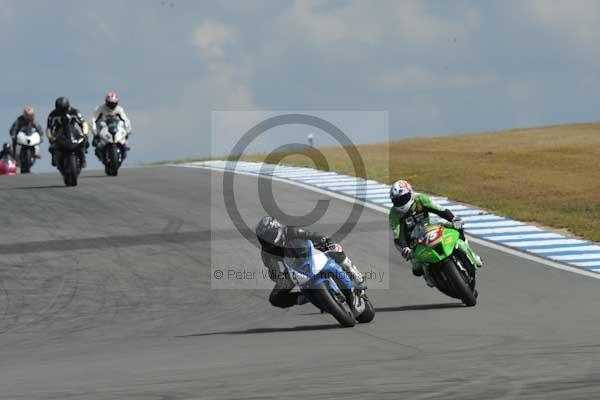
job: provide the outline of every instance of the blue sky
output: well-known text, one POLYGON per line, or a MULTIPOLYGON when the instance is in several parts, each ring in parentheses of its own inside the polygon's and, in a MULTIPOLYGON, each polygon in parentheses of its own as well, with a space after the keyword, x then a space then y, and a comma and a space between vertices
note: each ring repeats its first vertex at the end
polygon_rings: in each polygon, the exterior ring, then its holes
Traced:
MULTIPOLYGON (((210 150, 226 152, 237 137, 217 135, 211 143, 210 112, 218 110, 275 110, 388 111, 392 139, 504 129, 532 125, 595 121, 600 108, 600 2, 594 1, 384 1, 177 1, 30 1, 0 0, 0 38, 2 89, 0 117, 7 129, 25 104, 33 104, 44 121, 56 96, 65 95, 88 117, 108 89, 116 89, 134 124, 131 160, 139 162, 209 154, 210 150)), ((370 142, 373 132, 356 133, 352 138, 357 142, 370 142)))

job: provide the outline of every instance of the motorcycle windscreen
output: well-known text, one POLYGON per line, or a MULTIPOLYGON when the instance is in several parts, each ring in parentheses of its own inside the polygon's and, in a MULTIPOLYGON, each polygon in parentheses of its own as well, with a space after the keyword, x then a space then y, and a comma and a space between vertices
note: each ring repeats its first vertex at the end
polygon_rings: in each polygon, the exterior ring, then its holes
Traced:
POLYGON ((106 123, 107 125, 108 130, 111 134, 115 134, 118 132, 119 126, 119 120, 115 118, 109 118, 106 123))
POLYGON ((310 260, 311 254, 311 248, 310 241, 306 240, 295 239, 288 242, 284 250, 284 263, 287 267, 303 274, 309 275, 312 271, 310 260))

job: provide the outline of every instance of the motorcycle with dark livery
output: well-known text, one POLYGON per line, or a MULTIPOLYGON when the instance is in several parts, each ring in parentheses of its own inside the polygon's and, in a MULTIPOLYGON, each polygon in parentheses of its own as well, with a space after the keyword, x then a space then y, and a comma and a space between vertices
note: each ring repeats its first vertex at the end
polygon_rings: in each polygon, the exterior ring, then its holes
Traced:
POLYGON ((61 126, 57 128, 57 133, 55 137, 54 148, 54 152, 57 168, 62 175, 66 186, 77 186, 79 175, 81 171, 81 161, 80 154, 83 153, 82 148, 85 144, 85 137, 77 120, 69 114, 62 118, 61 126))

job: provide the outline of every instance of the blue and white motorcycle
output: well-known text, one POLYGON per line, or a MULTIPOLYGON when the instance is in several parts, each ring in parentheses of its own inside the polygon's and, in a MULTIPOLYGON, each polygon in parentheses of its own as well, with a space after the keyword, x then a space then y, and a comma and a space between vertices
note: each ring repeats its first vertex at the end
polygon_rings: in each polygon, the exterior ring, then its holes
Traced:
POLYGON ((364 323, 372 321, 375 314, 374 309, 364 290, 355 289, 351 280, 341 267, 328 255, 328 251, 323 252, 315 248, 311 240, 294 239, 286 245, 283 263, 287 273, 291 279, 299 288, 302 294, 313 304, 322 311, 330 314, 344 327, 353 327, 357 322, 364 323))
POLYGON ((105 121, 100 122, 100 129, 98 135, 99 142, 96 147, 95 153, 99 160, 104 164, 106 176, 117 176, 119 169, 126 157, 128 148, 127 143, 128 134, 125 128, 124 121, 115 116, 108 116, 105 121))

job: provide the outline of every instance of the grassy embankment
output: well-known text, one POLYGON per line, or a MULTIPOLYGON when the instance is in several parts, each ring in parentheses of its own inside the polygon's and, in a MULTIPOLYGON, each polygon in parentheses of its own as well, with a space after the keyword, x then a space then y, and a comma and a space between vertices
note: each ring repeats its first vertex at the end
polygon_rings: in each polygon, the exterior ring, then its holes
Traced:
MULTIPOLYGON (((446 196, 455 200, 475 205, 515 219, 541 224, 563 230, 584 238, 600 242, 600 124, 576 124, 454 136, 403 140, 396 142, 357 146, 365 162, 368 178, 389 183, 401 177, 410 181, 417 190, 446 196)), ((319 148, 325 155, 331 170, 354 175, 354 170, 343 148, 319 148)), ((286 165, 313 166, 312 161, 301 155, 291 155, 282 160, 286 165)), ((249 161, 262 161, 266 155, 259 154, 243 158, 249 161)))

